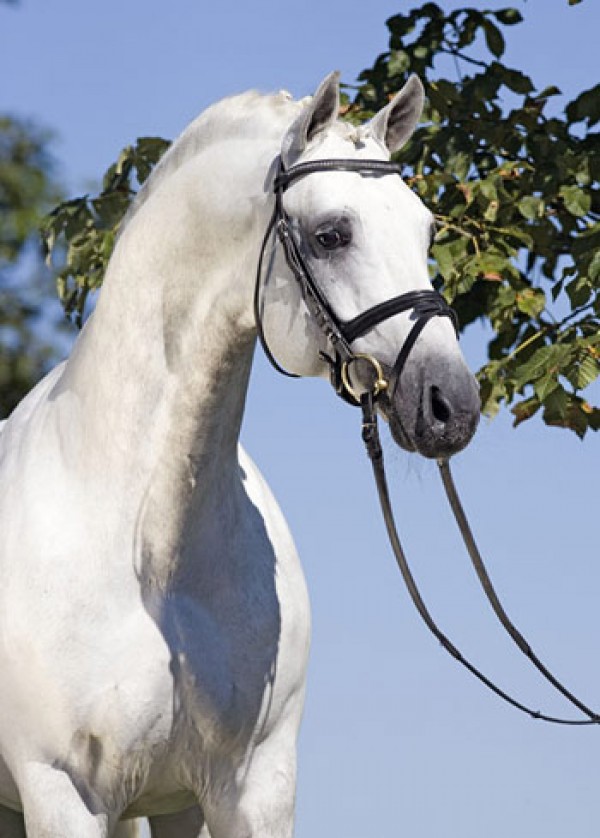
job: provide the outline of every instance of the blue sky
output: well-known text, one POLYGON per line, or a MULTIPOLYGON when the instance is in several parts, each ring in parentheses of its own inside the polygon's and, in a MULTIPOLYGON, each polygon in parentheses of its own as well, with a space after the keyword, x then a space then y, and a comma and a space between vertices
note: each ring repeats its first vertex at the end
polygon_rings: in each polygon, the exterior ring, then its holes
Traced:
MULTIPOLYGON (((336 400, 324 383, 282 380, 257 356, 243 434, 244 442, 268 478, 288 518, 304 563, 313 605, 314 630, 306 713, 300 743, 297 838, 390 838, 407 835, 423 838, 523 838, 527 836, 597 838, 600 818, 600 729, 558 729, 521 717, 485 691, 445 655, 420 624, 402 588, 385 536, 360 438, 357 414, 336 400)), ((311 92, 326 73, 337 68, 349 83, 387 47, 385 18, 416 4, 376 0, 365 3, 306 0, 302 5, 263 0, 209 3, 198 0, 105 0, 97 2, 25 0, 18 8, 0 7, 0 110, 32 117, 54 130, 59 172, 72 195, 80 193, 103 172, 123 145, 142 135, 176 136, 199 111, 219 97, 252 87, 267 90, 285 88, 299 96, 311 92)), ((456 460, 455 471, 478 537, 507 608, 541 657, 585 700, 600 708, 599 533, 597 519, 599 436, 589 436, 583 444, 567 432, 547 429, 535 420, 514 431, 506 414, 484 422, 470 448, 456 460)), ((442 497, 435 466, 388 447, 388 462, 401 533, 434 615, 463 650, 525 701, 553 712, 570 711, 549 692, 496 627, 473 578, 442 497)), ((568 96, 597 83, 600 6, 593 0, 569 9, 566 0, 514 0, 527 22, 507 32, 507 61, 531 74, 540 87, 555 82, 568 96)), ((473 367, 482 357, 485 334, 474 327, 463 342, 473 367)), ((510 4, 472 0, 471 6, 499 8, 510 4)), ((466 4, 440 2, 445 9, 466 4)))

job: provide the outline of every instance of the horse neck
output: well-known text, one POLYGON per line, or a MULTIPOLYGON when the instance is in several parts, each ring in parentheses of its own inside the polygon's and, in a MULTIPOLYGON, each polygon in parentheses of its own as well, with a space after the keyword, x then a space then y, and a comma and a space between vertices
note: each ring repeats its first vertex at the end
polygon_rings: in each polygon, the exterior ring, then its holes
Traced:
POLYGON ((182 486, 208 485, 217 474, 222 484, 225 474, 237 472, 237 445, 253 351, 255 331, 252 316, 252 267, 256 262, 262 226, 266 225, 267 207, 263 191, 264 174, 275 151, 262 149, 257 161, 256 148, 237 153, 235 167, 219 148, 210 148, 165 179, 132 216, 118 241, 98 304, 67 367, 64 385, 76 394, 81 440, 76 456, 92 470, 126 475, 146 491, 149 481, 177 494, 182 486), (244 166, 245 159, 254 157, 253 164, 244 166))

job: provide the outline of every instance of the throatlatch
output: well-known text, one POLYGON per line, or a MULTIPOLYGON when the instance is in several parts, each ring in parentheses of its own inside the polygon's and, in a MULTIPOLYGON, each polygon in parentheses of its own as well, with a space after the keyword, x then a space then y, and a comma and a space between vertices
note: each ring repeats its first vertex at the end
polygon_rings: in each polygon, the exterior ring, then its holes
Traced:
POLYGON ((381 364, 373 355, 352 352, 351 343, 382 322, 402 312, 413 310, 416 319, 395 361, 391 375, 396 387, 410 353, 427 322, 434 316, 450 317, 457 331, 457 316, 441 295, 432 290, 417 290, 403 294, 378 304, 348 321, 339 319, 312 274, 302 254, 283 204, 283 195, 288 186, 301 177, 318 172, 355 172, 367 177, 401 173, 396 163, 376 160, 342 159, 325 159, 299 164, 285 171, 281 161, 274 181, 275 207, 263 240, 259 258, 254 297, 254 311, 259 340, 269 361, 278 372, 290 377, 300 377, 283 369, 271 352, 263 329, 261 303, 263 266, 265 250, 274 230, 282 246, 287 263, 296 281, 309 311, 331 347, 331 354, 320 353, 329 366, 331 382, 337 394, 347 402, 362 409, 362 436, 372 466, 383 516, 392 549, 408 592, 422 620, 446 651, 498 697, 531 717, 556 724, 580 726, 600 723, 600 716, 573 695, 542 663, 523 636, 509 619, 496 594, 476 544, 453 481, 448 460, 438 460, 442 480, 450 505, 481 585, 496 615, 511 638, 550 684, 589 718, 585 719, 567 719, 550 716, 528 707, 500 688, 468 660, 437 626, 426 606, 410 569, 398 535, 390 500, 377 421, 376 401, 389 387, 381 364), (360 392, 353 387, 349 373, 351 366, 361 359, 372 366, 374 382, 369 389, 360 392))

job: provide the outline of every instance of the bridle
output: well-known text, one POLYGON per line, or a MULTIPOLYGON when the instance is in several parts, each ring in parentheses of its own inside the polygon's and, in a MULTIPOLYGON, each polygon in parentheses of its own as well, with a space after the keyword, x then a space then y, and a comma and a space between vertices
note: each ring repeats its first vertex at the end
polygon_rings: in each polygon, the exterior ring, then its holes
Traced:
POLYGON ((339 396, 354 405, 360 405, 360 398, 351 384, 349 372, 352 365, 360 359, 370 365, 375 375, 375 396, 388 389, 388 380, 384 375, 382 365, 374 356, 353 352, 351 344, 384 321, 400 313, 413 310, 416 319, 397 357, 390 376, 397 387, 403 368, 418 337, 430 319, 436 316, 449 317, 457 329, 457 321, 455 313, 440 294, 433 290, 416 290, 396 296, 372 307, 346 322, 339 318, 315 278, 293 233, 291 221, 283 204, 283 195, 289 186, 307 175, 325 172, 354 172, 364 176, 401 175, 400 165, 392 162, 367 159, 326 159, 297 164, 286 171, 280 158, 273 186, 275 205, 262 245, 258 265, 254 299, 254 310, 259 339, 267 357, 277 371, 290 377, 298 377, 282 368, 269 348, 262 322, 261 299, 264 253, 274 230, 282 246, 286 261, 298 285, 309 312, 326 339, 332 354, 321 353, 321 358, 329 364, 332 385, 339 396))
POLYGON ((274 209, 262 242, 258 263, 254 297, 254 313, 259 340, 270 363, 281 374, 295 378, 300 377, 284 369, 273 355, 265 335, 262 319, 263 262, 266 249, 274 230, 282 246, 286 261, 299 287, 308 311, 331 348, 331 354, 321 352, 321 358, 329 364, 331 382, 337 394, 347 402, 362 409, 362 436, 373 470, 385 524, 393 551, 408 592, 421 618, 446 651, 489 689, 510 705, 534 718, 561 725, 600 724, 600 716, 581 701, 562 684, 539 659, 523 636, 510 620, 499 600, 480 554, 457 492, 447 459, 438 460, 442 481, 450 504, 481 586, 497 617, 515 644, 554 688, 589 718, 583 719, 567 719, 546 715, 525 705, 500 688, 469 661, 437 626, 424 602, 409 566, 398 535, 390 500, 377 421, 376 403, 389 389, 390 379, 396 389, 408 358, 419 336, 430 319, 437 316, 449 317, 458 333, 458 322, 454 311, 440 294, 433 290, 416 290, 399 295, 372 307, 348 321, 340 320, 312 273, 294 236, 291 221, 283 204, 283 196, 287 188, 302 177, 321 172, 354 172, 364 176, 401 175, 400 167, 393 162, 365 159, 326 159, 301 163, 286 170, 279 158, 273 185, 275 200, 274 209), (399 352, 390 374, 386 377, 382 363, 373 355, 353 352, 351 344, 387 319, 406 311, 414 312, 415 320, 399 352), (373 383, 360 394, 352 385, 349 373, 353 363, 364 361, 372 368, 373 383))

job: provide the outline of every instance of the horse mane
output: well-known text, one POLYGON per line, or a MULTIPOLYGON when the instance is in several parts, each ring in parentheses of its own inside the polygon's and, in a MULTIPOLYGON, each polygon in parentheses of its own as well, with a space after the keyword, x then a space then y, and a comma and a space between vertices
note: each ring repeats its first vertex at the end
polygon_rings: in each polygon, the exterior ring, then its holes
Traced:
POLYGON ((210 106, 191 122, 169 147, 139 191, 124 218, 121 227, 121 233, 132 218, 162 182, 205 148, 231 137, 244 136, 249 138, 262 136, 280 138, 293 119, 306 103, 307 99, 295 101, 286 91, 266 95, 254 90, 225 98, 210 106))

